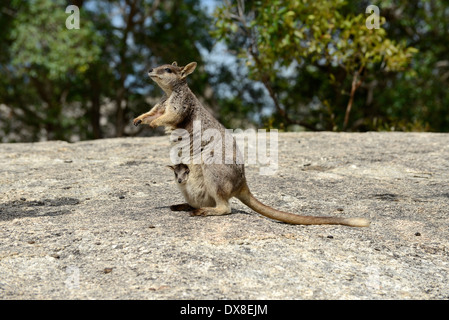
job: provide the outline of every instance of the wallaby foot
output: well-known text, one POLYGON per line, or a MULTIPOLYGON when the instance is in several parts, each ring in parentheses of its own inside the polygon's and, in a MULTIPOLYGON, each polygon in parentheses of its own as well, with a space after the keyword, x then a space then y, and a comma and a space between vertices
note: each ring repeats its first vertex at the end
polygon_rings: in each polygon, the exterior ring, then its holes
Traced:
POLYGON ((187 203, 185 203, 181 204, 171 205, 170 208, 171 211, 191 211, 195 209, 187 203))
POLYGON ((191 212, 191 216, 206 216, 223 215, 230 214, 231 212, 231 208, 228 203, 220 205, 216 207, 208 207, 200 208, 196 209, 191 212))

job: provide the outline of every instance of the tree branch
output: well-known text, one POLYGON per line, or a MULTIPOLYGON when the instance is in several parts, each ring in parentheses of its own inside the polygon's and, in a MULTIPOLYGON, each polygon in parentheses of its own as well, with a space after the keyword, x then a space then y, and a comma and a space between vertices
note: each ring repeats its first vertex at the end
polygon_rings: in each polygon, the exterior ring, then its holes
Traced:
POLYGON ((271 82, 267 73, 263 71, 263 65, 259 58, 258 48, 255 39, 253 30, 248 27, 247 24, 244 13, 244 1, 240 0, 237 3, 238 15, 232 14, 230 15, 234 20, 239 21, 242 25, 242 29, 250 41, 248 50, 250 55, 254 60, 256 64, 257 69, 261 72, 261 81, 267 90, 274 104, 277 111, 286 122, 288 124, 296 124, 304 127, 310 130, 314 131, 318 131, 314 126, 303 121, 299 120, 295 120, 291 119, 285 110, 281 106, 274 90, 273 90, 271 82))
POLYGON ((350 98, 346 109, 343 127, 344 131, 346 129, 349 121, 349 117, 352 107, 355 94, 356 90, 359 88, 363 81, 358 79, 363 70, 363 64, 359 69, 359 70, 354 73, 351 87, 350 98))

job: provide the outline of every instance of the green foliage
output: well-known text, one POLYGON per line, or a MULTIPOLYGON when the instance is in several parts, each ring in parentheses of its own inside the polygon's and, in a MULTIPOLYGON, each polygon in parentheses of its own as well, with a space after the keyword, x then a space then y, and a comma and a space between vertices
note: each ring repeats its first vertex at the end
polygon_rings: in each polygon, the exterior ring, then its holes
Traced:
POLYGON ((64 24, 68 16, 65 12, 65 1, 36 0, 29 3, 19 3, 9 8, 15 18, 10 21, 8 39, 12 43, 7 50, 10 60, 2 70, 7 82, 8 90, 3 97, 11 108, 15 117, 20 119, 23 125, 33 127, 31 139, 37 139, 41 130, 46 130, 48 139, 67 139, 72 127, 79 123, 78 119, 72 116, 63 114, 64 107, 68 107, 68 100, 72 85, 84 77, 90 66, 99 60, 100 52, 100 46, 103 39, 96 34, 92 22, 86 21, 82 29, 76 30, 68 30, 64 24))
MULTIPOLYGON (((245 1, 237 1, 232 6, 224 5, 215 10, 216 29, 213 33, 216 38, 224 40, 228 43, 239 42, 242 35, 247 38, 237 55, 243 59, 248 67, 250 76, 264 84, 272 99, 280 116, 279 126, 297 123, 312 128, 346 128, 356 89, 363 83, 365 78, 376 72, 378 77, 382 73, 388 73, 402 71, 409 65, 412 56, 417 50, 389 39, 385 29, 368 29, 365 25, 366 16, 364 12, 356 15, 344 13, 346 4, 344 0, 318 1, 275 0, 277 1, 256 1, 245 5, 245 1), (298 100, 283 99, 282 96, 295 96, 296 87, 292 81, 285 81, 288 67, 296 79, 305 72, 316 78, 314 73, 325 68, 329 79, 319 79, 327 82, 338 90, 350 92, 345 109, 343 103, 328 95, 321 96, 317 90, 316 95, 320 100, 322 109, 327 109, 328 118, 318 123, 310 114, 306 115, 309 125, 299 118, 298 100), (342 110, 346 111, 343 124, 337 124, 334 119, 341 118, 342 110), (353 85, 347 84, 350 79, 353 85)), ((386 21, 382 18, 381 25, 386 21)), ((309 113, 314 110, 309 107, 309 113)))
POLYGON ((198 61, 197 71, 188 79, 192 90, 227 127, 263 126, 283 130, 297 130, 298 126, 310 130, 346 130, 355 131, 380 130, 449 131, 449 45, 449 6, 445 0, 418 0, 412 5, 406 0, 384 0, 373 3, 380 8, 380 28, 370 30, 366 26, 368 0, 276 0, 272 1, 250 0, 226 1, 219 3, 212 17, 201 6, 202 0, 34 0, 29 1, 9 0, 0 2, 0 141, 35 141, 48 139, 77 140, 153 133, 154 131, 133 128, 131 121, 133 117, 148 110, 163 93, 146 75, 148 67, 177 60, 180 65, 198 61), (80 29, 67 29, 65 23, 70 14, 64 11, 69 3, 80 7, 80 29), (226 54, 212 57, 221 47, 226 54))
POLYGON ((407 73, 401 73, 394 79, 394 83, 380 82, 378 91, 382 92, 375 101, 377 105, 384 105, 383 114, 386 119, 391 119, 394 129, 404 127, 419 131, 449 131, 449 47, 447 43, 449 36, 449 5, 447 1, 427 0, 420 1, 413 5, 404 0, 397 1, 385 1, 385 15, 389 25, 389 32, 392 38, 406 43, 420 50, 414 56, 412 63, 412 71, 418 76, 412 77, 407 73))
POLYGON ((34 0, 32 4, 24 8, 17 13, 12 28, 11 36, 14 41, 11 46, 12 64, 19 76, 25 74, 30 77, 35 78, 41 77, 42 73, 51 80, 61 80, 73 73, 85 73, 93 62, 99 57, 102 38, 96 35, 91 21, 83 19, 83 28, 70 30, 66 28, 65 22, 68 16, 64 10, 66 1, 34 0))
MULTIPOLYGON (((148 96, 159 98, 162 92, 147 78, 147 70, 151 66, 176 60, 183 65, 196 60, 199 65, 203 65, 199 49, 210 50, 213 42, 206 29, 211 20, 199 6, 199 0, 172 0, 168 1, 152 0, 93 1, 35 0, 27 2, 11 0, 0 4, 0 27, 4 27, 0 35, 0 84, 4 84, 0 89, 0 133, 2 141, 32 141, 44 139, 76 140, 137 134, 129 121, 138 114, 149 110, 148 96), (66 20, 71 14, 65 12, 67 4, 77 4, 80 9, 80 29, 66 29, 66 20)), ((209 75, 199 71, 192 78, 192 87, 200 96, 207 86, 209 75)))

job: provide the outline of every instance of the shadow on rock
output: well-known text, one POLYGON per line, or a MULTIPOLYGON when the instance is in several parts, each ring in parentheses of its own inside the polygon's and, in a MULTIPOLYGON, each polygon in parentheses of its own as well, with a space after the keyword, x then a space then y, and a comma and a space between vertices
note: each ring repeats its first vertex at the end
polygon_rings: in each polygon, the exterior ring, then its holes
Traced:
POLYGON ((71 210, 64 208, 55 209, 55 207, 61 207, 77 205, 81 202, 75 198, 61 197, 63 198, 36 200, 28 201, 24 199, 0 204, 0 221, 6 221, 19 218, 36 217, 58 216, 71 213, 71 210))

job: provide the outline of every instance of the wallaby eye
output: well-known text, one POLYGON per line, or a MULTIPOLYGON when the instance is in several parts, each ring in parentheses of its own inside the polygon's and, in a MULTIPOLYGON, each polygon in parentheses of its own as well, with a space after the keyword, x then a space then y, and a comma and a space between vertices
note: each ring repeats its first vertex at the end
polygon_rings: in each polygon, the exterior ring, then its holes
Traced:
POLYGON ((172 70, 169 68, 165 68, 165 71, 168 73, 172 73, 172 70))
POLYGON ((188 173, 191 171, 187 170, 185 172, 186 174, 190 174, 188 173))

